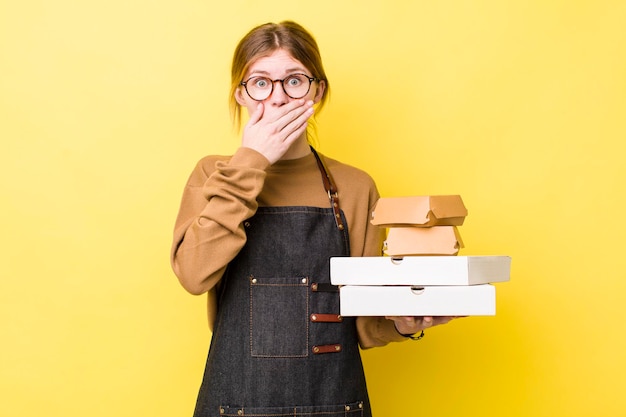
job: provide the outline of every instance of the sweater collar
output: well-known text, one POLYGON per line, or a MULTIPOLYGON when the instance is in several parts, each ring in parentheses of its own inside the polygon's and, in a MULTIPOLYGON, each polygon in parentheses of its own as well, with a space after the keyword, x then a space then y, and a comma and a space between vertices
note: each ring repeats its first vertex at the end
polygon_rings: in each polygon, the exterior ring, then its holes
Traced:
POLYGON ((273 164, 269 169, 269 171, 282 172, 286 171, 299 170, 306 170, 312 168, 316 168, 316 160, 312 152, 305 156, 300 158, 285 160, 280 160, 273 164))

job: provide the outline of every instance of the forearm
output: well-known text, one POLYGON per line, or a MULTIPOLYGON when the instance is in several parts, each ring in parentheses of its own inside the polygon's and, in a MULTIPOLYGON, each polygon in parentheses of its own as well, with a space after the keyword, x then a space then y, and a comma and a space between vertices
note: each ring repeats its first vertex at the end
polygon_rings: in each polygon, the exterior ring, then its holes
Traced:
POLYGON ((171 261, 172 267, 182 286, 192 294, 201 294, 209 290, 219 282, 227 265, 236 255, 245 242, 245 235, 241 232, 231 232, 216 223, 193 220, 184 232, 179 245, 173 248, 171 261))
POLYGON ((363 316, 357 318, 356 322, 360 348, 364 349, 384 346, 392 342, 400 342, 408 339, 397 332, 394 322, 383 317, 375 317, 363 316))
POLYGON ((184 288, 194 294, 200 294, 209 290, 220 280, 227 265, 237 254, 246 242, 246 237, 242 223, 256 213, 257 205, 256 199, 262 188, 268 161, 256 152, 241 149, 228 161, 218 161, 208 167, 199 164, 191 175, 184 192, 175 228, 171 256, 172 267, 184 288))

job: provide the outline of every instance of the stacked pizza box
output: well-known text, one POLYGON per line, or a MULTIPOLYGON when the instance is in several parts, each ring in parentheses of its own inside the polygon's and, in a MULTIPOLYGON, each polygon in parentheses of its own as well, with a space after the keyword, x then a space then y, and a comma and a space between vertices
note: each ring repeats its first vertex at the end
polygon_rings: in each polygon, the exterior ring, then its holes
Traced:
POLYGON ((344 257, 330 258, 331 283, 340 286, 341 314, 345 316, 446 316, 495 315, 495 287, 491 283, 509 281, 511 257, 505 256, 458 256, 458 252, 464 246, 458 231, 468 213, 460 195, 436 195, 381 198, 377 203, 371 219, 372 224, 387 228, 382 257, 344 257))

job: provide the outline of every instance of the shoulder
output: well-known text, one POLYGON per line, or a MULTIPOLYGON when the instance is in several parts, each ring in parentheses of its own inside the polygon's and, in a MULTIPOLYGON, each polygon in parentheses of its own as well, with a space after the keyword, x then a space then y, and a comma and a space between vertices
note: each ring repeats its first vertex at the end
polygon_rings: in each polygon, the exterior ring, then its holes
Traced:
POLYGON ((332 158, 325 156, 323 156, 327 167, 338 186, 342 183, 350 184, 350 186, 360 185, 365 187, 372 188, 376 187, 374 179, 364 170, 349 164, 344 163, 332 158))
POLYGON ((362 169, 356 167, 324 156, 325 163, 337 187, 345 206, 345 202, 351 202, 358 205, 363 204, 367 207, 373 206, 380 196, 377 186, 371 175, 362 169))

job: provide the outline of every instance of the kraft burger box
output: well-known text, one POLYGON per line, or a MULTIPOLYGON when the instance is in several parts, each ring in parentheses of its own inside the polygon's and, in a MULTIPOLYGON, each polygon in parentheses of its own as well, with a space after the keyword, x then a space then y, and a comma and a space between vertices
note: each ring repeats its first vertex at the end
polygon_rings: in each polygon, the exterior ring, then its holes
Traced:
POLYGON ((330 259, 330 275, 332 284, 340 286, 340 313, 345 316, 387 316, 391 315, 422 316, 448 316, 495 315, 495 287, 492 283, 509 281, 511 258, 507 256, 457 256, 459 249, 464 247, 458 230, 468 213, 460 196, 455 195, 380 198, 372 214, 372 224, 388 228, 383 253, 387 256, 369 257, 338 257, 330 259))
POLYGON ((418 254, 421 255, 456 255, 463 246, 462 240, 456 226, 435 226, 431 227, 390 227, 383 248, 383 253, 390 256, 402 256, 418 254))
POLYGON ((387 227, 405 225, 411 225, 417 227, 446 226, 458 226, 462 225, 468 212, 460 196, 458 195, 442 195, 438 196, 415 196, 393 197, 381 197, 376 204, 372 214, 371 223, 382 227, 387 227))

